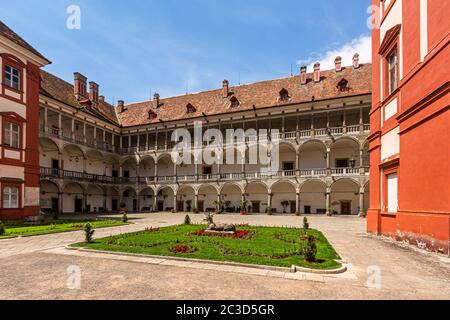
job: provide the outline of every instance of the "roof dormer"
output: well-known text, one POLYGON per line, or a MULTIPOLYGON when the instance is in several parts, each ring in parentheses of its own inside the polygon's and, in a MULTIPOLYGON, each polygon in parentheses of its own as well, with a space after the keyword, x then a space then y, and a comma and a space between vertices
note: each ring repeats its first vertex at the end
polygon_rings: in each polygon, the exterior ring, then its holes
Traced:
POLYGON ((195 107, 190 103, 189 102, 186 106, 186 113, 191 114, 191 113, 195 113, 197 111, 195 107))

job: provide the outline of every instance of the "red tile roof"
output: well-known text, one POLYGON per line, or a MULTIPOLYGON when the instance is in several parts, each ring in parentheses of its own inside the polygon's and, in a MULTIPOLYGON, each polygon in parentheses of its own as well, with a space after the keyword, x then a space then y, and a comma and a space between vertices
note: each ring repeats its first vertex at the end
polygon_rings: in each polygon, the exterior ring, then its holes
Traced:
POLYGON ((17 34, 5 24, 0 20, 0 35, 5 37, 11 41, 31 52, 49 63, 51 63, 50 61, 41 54, 28 43, 17 34))
POLYGON ((371 94, 371 64, 365 64, 356 69, 348 67, 339 72, 331 70, 321 72, 321 80, 318 84, 312 81, 313 73, 307 74, 308 81, 307 85, 301 85, 300 76, 296 76, 231 87, 230 88, 231 93, 227 98, 223 98, 223 93, 222 89, 174 97, 160 99, 160 106, 155 109, 155 101, 127 104, 124 111, 118 114, 119 120, 124 127, 141 125, 163 121, 167 121, 199 117, 203 115, 215 115, 252 109, 268 107, 286 104, 308 102, 314 97, 315 100, 320 100, 366 94, 371 94), (348 90, 341 92, 338 88, 338 83, 345 78, 348 82, 348 90), (289 101, 280 101, 280 91, 283 89, 287 90, 289 95, 289 101), (239 105, 235 108, 231 108, 231 97, 237 98, 239 105), (195 107, 195 112, 187 113, 188 103, 195 107), (157 118, 150 118, 148 113, 151 109, 157 114, 157 118))
POLYGON ((100 119, 114 124, 119 125, 114 106, 107 103, 99 101, 97 110, 90 108, 86 108, 78 102, 74 94, 74 86, 67 82, 45 71, 41 70, 41 94, 86 112, 100 119))

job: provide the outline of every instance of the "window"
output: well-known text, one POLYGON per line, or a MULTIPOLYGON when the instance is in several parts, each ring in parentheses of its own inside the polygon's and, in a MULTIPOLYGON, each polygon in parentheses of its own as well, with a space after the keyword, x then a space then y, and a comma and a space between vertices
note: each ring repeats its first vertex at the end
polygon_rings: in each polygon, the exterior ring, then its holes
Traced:
POLYGON ((389 94, 390 94, 396 90, 398 86, 398 54, 397 49, 394 49, 392 53, 388 57, 388 70, 389 82, 388 80, 389 88, 389 94))
POLYGON ((349 159, 336 159, 336 168, 348 168, 349 166, 349 159))
POLYGON ((283 171, 291 171, 295 170, 295 166, 294 162, 284 162, 283 165, 283 171))
POLYGON ((19 189, 16 187, 5 187, 3 190, 3 208, 7 209, 11 209, 18 208, 19 206, 19 189))
POLYGON ((237 108, 239 106, 239 102, 237 98, 235 97, 233 97, 230 99, 231 105, 230 104, 231 108, 237 108))
POLYGON ((6 122, 4 125, 4 145, 7 146, 14 148, 19 148, 20 146, 20 142, 19 138, 20 130, 19 125, 12 123, 6 122))
POLYGON ((208 166, 209 167, 203 167, 203 174, 208 175, 212 174, 212 167, 208 166))
POLYGON ((279 93, 279 100, 282 101, 288 101, 289 99, 289 94, 287 90, 283 88, 279 93))
POLYGON ((148 112, 148 119, 152 120, 156 118, 157 116, 157 114, 151 110, 148 112))
POLYGON ((337 88, 338 88, 340 92, 346 92, 348 89, 348 81, 346 79, 343 79, 338 83, 337 88))
POLYGON ((15 68, 8 65, 5 65, 5 81, 6 85, 17 90, 20 90, 20 74, 19 70, 15 68))
POLYGON ((394 213, 398 211, 398 177, 397 173, 395 173, 387 176, 387 211, 391 213, 394 213))
POLYGON ((186 108, 188 114, 196 112, 196 109, 193 105, 189 103, 186 107, 186 108))

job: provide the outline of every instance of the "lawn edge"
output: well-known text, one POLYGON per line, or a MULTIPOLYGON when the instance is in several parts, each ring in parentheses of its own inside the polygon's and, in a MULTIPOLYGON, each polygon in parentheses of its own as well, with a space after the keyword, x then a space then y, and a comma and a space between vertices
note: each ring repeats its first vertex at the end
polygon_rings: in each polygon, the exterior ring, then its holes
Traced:
MULTIPOLYGON (((0 241, 4 240, 8 240, 12 239, 21 238, 36 237, 49 235, 56 234, 67 233, 72 232, 76 232, 83 231, 83 229, 80 229, 76 230, 68 230, 56 232, 51 232, 35 234, 23 235, 18 235, 4 238, 0 238, 0 241)), ((126 223, 121 225, 111 226, 99 227, 92 229, 95 230, 110 228, 124 227, 125 226, 135 224, 133 223, 126 223)))
POLYGON ((275 271, 290 273, 303 272, 301 273, 324 274, 339 274, 344 273, 348 270, 345 264, 339 260, 334 260, 341 264, 341 268, 325 270, 307 268, 293 265, 290 268, 286 267, 269 266, 253 264, 248 264, 233 262, 209 260, 190 258, 185 258, 169 256, 163 256, 144 254, 132 253, 115 251, 101 250, 90 249, 82 247, 75 247, 73 246, 80 243, 76 243, 74 244, 65 245, 65 249, 76 251, 94 253, 100 253, 119 256, 144 257, 149 258, 167 260, 186 262, 199 263, 222 266, 242 267, 262 270, 275 271))

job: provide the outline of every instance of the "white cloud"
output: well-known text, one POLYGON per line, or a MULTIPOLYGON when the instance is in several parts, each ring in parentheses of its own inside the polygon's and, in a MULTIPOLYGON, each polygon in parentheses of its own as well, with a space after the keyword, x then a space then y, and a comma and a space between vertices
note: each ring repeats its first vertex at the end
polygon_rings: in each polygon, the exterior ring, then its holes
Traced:
POLYGON ((370 36, 363 35, 345 44, 340 47, 326 51, 326 52, 321 54, 313 53, 306 59, 297 61, 297 64, 300 65, 306 64, 308 66, 308 70, 311 71, 313 66, 316 62, 320 62, 322 70, 334 69, 334 61, 337 56, 341 56, 343 65, 346 66, 351 65, 353 56, 355 53, 359 53, 360 57, 360 63, 371 63, 372 53, 371 47, 372 41, 370 36))

